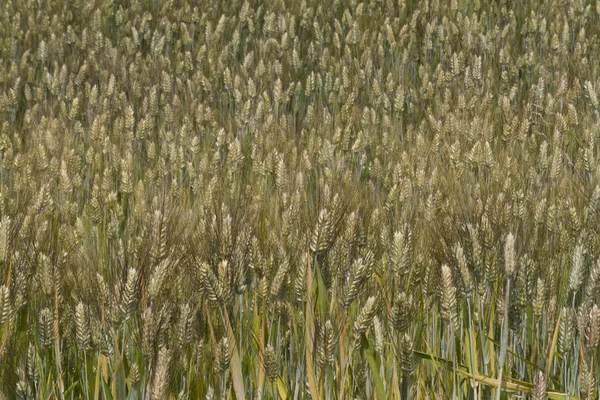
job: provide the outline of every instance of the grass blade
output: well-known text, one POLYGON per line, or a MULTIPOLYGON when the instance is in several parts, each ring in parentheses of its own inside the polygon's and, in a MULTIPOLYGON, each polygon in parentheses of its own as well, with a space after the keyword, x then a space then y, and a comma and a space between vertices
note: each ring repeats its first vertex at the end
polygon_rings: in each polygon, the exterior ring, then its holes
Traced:
POLYGON ((231 368, 233 384, 234 389, 237 400, 245 400, 245 393, 242 370, 242 365, 235 338, 235 335, 233 330, 231 324, 227 310, 223 308, 228 335, 228 340, 230 341, 232 350, 231 359, 231 368))
POLYGON ((368 362, 375 382, 376 395, 377 399, 381 400, 386 399, 386 392, 383 381, 381 379, 379 367, 371 346, 368 340, 363 333, 361 340, 361 346, 363 350, 366 353, 368 362))
MULTIPOLYGON (((320 399, 314 370, 312 348, 312 339, 314 336, 314 320, 312 306, 312 272, 310 262, 308 260, 307 271, 307 292, 305 310, 305 356, 306 370, 310 394, 313 399, 320 399)), ((310 256, 306 258, 310 261, 310 256)))

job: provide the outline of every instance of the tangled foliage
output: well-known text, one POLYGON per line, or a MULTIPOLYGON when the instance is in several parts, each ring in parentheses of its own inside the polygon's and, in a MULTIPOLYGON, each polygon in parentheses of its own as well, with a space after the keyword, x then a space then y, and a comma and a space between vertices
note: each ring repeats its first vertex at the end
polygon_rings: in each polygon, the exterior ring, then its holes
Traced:
POLYGON ((598 99, 600 64, 600 1, 367 0, 173 1, 8 0, 0 3, 0 390, 4 397, 21 399, 376 398, 507 398, 511 393, 532 398, 596 398, 600 339, 600 120, 598 99))

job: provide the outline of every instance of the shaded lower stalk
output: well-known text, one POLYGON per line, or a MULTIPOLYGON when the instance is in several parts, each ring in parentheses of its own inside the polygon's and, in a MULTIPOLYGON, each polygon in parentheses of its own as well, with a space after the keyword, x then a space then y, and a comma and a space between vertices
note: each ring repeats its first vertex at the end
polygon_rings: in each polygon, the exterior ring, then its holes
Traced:
POLYGON ((408 395, 410 386, 410 376, 406 374, 404 374, 404 376, 402 380, 401 389, 401 398, 404 399, 409 399, 408 395))
POLYGON ((452 323, 451 325, 450 340, 451 347, 452 345, 453 361, 453 393, 452 397, 453 399, 457 399, 457 369, 456 367, 457 363, 456 358, 457 360, 456 346, 455 337, 455 333, 454 328, 452 323))
MULTIPOLYGON (((471 372, 474 377, 475 372, 474 369, 475 362, 474 364, 473 351, 473 343, 472 336, 473 328, 471 312, 470 300, 467 296, 468 315, 469 321, 469 336, 470 352, 469 350, 471 366, 472 371, 471 372)), ((476 381, 473 378, 471 381, 471 385, 473 389, 474 400, 478 400, 477 385, 476 381)))
POLYGON ((504 309, 504 317, 502 326, 501 337, 501 346, 500 353, 498 361, 499 372, 498 383, 498 389, 496 395, 496 400, 500 400, 504 365, 507 350, 508 328, 507 326, 509 294, 510 286, 510 278, 507 279, 505 298, 504 309))

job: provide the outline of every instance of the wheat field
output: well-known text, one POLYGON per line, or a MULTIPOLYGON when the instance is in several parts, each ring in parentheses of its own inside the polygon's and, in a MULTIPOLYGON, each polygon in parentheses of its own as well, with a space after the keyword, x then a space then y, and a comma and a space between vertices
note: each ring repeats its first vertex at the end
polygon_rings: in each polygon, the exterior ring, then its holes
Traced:
POLYGON ((598 399, 600 324, 600 1, 364 0, 4 0, 0 6, 0 399, 229 399, 465 399, 598 399))

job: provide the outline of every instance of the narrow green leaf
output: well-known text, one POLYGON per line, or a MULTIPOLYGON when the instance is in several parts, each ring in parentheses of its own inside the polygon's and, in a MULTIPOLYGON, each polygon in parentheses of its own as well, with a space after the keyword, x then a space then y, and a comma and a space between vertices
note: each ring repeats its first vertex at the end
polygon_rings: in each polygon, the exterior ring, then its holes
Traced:
POLYGON ((380 375, 379 367, 374 355, 372 348, 367 338, 362 334, 361 343, 361 347, 366 353, 369 365, 371 369, 373 376, 375 380, 375 386, 377 399, 381 400, 386 399, 386 393, 384 385, 380 375))

